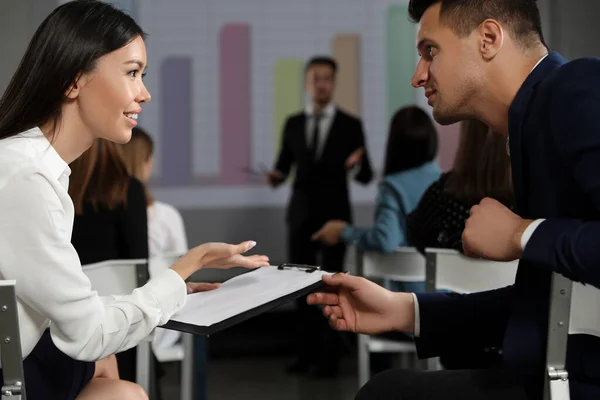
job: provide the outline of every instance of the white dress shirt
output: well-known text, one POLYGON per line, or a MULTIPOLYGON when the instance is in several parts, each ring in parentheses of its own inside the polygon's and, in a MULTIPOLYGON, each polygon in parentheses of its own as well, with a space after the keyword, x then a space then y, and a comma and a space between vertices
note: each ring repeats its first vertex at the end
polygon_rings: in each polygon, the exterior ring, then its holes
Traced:
POLYGON ((74 208, 67 191, 70 169, 37 127, 13 137, 0 140, 0 279, 16 280, 16 290, 23 357, 30 353, 48 326, 53 342, 63 353, 77 360, 93 361, 132 347, 147 337, 157 325, 165 324, 186 302, 186 285, 179 275, 170 268, 129 295, 104 298, 91 289, 90 281, 82 271, 80 260, 71 243, 74 208))
MULTIPOLYGON (((332 124, 336 113, 336 108, 333 103, 329 103, 323 110, 321 113, 321 117, 319 123, 319 140, 317 148, 316 157, 318 159, 322 153, 332 124)), ((314 106, 309 103, 305 108, 305 113, 307 117, 306 130, 306 138, 307 148, 311 146, 313 138, 313 134, 316 118, 314 114, 314 106)))
MULTIPOLYGON (((528 242, 536 228, 545 220, 543 219, 538 219, 531 223, 525 230, 522 235, 521 240, 521 247, 523 251, 528 242)), ((413 293, 414 307, 415 317, 414 334, 415 338, 420 336, 420 314, 418 300, 416 294, 413 293)), ((547 53, 537 62, 530 72, 531 73, 548 55, 547 53)), ((508 141, 507 146, 508 148, 508 141)))

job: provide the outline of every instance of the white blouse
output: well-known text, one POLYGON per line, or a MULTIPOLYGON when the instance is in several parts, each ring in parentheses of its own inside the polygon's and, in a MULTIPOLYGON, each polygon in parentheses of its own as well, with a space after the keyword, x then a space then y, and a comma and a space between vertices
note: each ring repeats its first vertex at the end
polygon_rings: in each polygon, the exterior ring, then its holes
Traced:
POLYGON ((74 207, 67 190, 70 170, 39 129, 34 128, 16 136, 0 141, 0 279, 16 280, 16 289, 23 358, 30 353, 48 326, 55 345, 68 356, 78 360, 93 361, 135 346, 149 335, 157 325, 163 325, 185 304, 186 286, 184 280, 172 269, 163 271, 144 286, 125 296, 101 297, 91 289, 90 281, 83 272, 79 258, 71 243, 71 237, 74 217, 74 207))
POLYGON ((148 219, 148 230, 149 250, 150 256, 161 256, 167 254, 185 254, 188 250, 188 245, 183 220, 177 209, 170 205, 156 201, 147 209, 148 219))

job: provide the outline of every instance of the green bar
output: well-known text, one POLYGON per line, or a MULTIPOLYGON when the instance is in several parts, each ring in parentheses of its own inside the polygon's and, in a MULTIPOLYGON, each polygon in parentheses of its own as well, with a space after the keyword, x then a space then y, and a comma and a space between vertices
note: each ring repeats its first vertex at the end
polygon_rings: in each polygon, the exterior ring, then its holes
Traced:
POLYGON ((300 112, 303 108, 303 60, 297 59, 282 59, 277 61, 275 65, 274 78, 274 133, 276 157, 279 152, 283 127, 286 120, 291 114, 300 112))
POLYGON ((388 94, 388 119, 389 121, 397 109, 404 106, 415 104, 415 92, 411 85, 411 80, 416 68, 416 26, 409 20, 408 13, 408 5, 390 5, 387 11, 386 42, 387 42, 387 72, 388 94))

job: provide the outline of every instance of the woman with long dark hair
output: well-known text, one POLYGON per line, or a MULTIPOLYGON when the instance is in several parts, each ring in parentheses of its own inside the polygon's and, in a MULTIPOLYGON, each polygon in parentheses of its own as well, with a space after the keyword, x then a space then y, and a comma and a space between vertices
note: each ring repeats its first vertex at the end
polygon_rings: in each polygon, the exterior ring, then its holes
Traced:
POLYGON ((435 160, 437 154, 438 144, 437 132, 432 120, 424 110, 415 106, 409 106, 397 110, 390 123, 382 181, 379 183, 373 227, 367 228, 355 227, 343 221, 333 220, 328 222, 314 235, 314 239, 332 246, 340 241, 353 244, 363 251, 392 252, 399 246, 405 245, 406 216, 416 207, 426 188, 439 177, 441 172, 435 160))
POLYGON ((142 80, 146 64, 145 34, 131 17, 103 2, 91 0, 67 2, 53 11, 36 31, 20 64, 0 102, 0 261, 0 278, 16 280, 19 318, 27 393, 30 399, 82 399, 108 395, 106 381, 93 379, 97 373, 95 361, 132 347, 148 336, 156 326, 166 323, 184 304, 187 292, 196 289, 186 279, 199 268, 240 266, 257 267, 269 263, 265 256, 241 256, 253 246, 254 242, 231 245, 223 243, 207 243, 192 249, 169 269, 129 295, 116 299, 99 297, 92 289, 71 242, 74 207, 67 191, 70 171, 68 166, 98 139, 122 143, 129 140, 138 115, 150 96, 142 80))

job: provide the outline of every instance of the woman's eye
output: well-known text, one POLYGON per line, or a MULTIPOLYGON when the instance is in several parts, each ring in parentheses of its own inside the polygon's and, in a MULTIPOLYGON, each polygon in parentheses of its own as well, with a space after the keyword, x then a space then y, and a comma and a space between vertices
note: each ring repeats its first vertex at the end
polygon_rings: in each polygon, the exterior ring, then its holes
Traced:
MULTIPOLYGON (((139 74, 139 70, 133 70, 129 72, 128 75, 134 78, 136 78, 139 74)), ((142 72, 141 75, 142 81, 146 75, 146 72, 142 72)))

